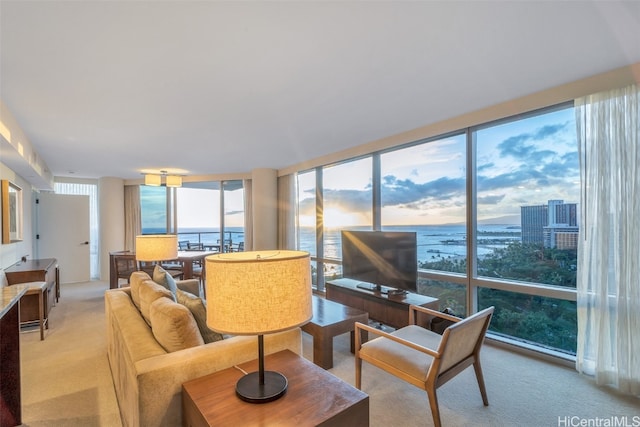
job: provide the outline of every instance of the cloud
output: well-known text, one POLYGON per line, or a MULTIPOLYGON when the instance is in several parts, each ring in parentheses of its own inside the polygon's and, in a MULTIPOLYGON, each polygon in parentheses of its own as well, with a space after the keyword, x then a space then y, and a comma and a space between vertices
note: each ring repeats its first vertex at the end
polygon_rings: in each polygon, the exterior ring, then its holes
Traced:
POLYGON ((478 196, 477 199, 477 203, 483 205, 494 205, 498 204, 505 198, 505 194, 500 194, 502 195, 496 195, 478 196))
MULTIPOLYGON (((497 155, 492 155, 487 162, 477 165, 476 173, 477 178, 478 204, 499 206, 507 198, 512 206, 515 197, 519 197, 517 188, 525 186, 529 189, 564 188, 568 178, 573 179, 579 173, 578 151, 571 145, 576 145, 571 121, 542 126, 530 132, 525 132, 506 138, 497 145, 497 155)), ((435 205, 442 208, 455 207, 461 203, 465 205, 466 177, 442 176, 427 182, 418 183, 413 180, 414 176, 418 176, 418 169, 412 169, 405 180, 391 174, 383 176, 381 180, 381 195, 383 207, 395 207, 414 210, 419 214, 435 205)), ((372 201, 372 190, 368 187, 356 190, 324 189, 325 207, 330 204, 354 212, 370 212, 372 201)), ((315 207, 314 197, 301 201, 300 214, 313 215, 315 207)))
POLYGON ((514 157, 516 160, 539 163, 543 162, 547 159, 552 158, 557 155, 555 151, 547 149, 539 149, 544 145, 539 142, 553 139, 554 143, 562 140, 561 134, 566 131, 570 123, 566 122, 542 126, 531 133, 523 133, 508 138, 501 142, 497 147, 500 152, 500 157, 514 157))
POLYGON ((419 184, 407 179, 403 180, 398 180, 395 176, 389 175, 384 177, 381 192, 383 206, 411 205, 426 199, 448 200, 465 195, 465 179, 462 177, 458 178, 442 177, 425 183, 419 184))

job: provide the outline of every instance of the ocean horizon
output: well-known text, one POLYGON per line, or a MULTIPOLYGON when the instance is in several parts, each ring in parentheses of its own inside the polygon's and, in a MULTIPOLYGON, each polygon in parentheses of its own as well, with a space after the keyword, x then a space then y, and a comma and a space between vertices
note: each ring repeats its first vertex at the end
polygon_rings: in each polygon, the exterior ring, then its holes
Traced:
MULTIPOLYGON (((419 262, 434 261, 441 259, 456 259, 465 258, 467 253, 467 226, 458 224, 445 224, 441 225, 417 225, 385 226, 383 231, 411 231, 416 232, 417 242, 417 254, 419 262)), ((498 249, 505 248, 508 244, 521 240, 521 229, 519 225, 510 222, 501 224, 488 223, 478 225, 478 256, 483 257, 498 249)), ((178 236, 180 241, 185 240, 192 242, 212 245, 220 242, 220 232, 218 228, 195 227, 179 229, 178 236)), ((340 234, 342 230, 372 230, 367 226, 355 226, 357 227, 327 228, 324 233, 324 241, 325 257, 338 259, 342 258, 340 234)), ((300 227, 299 240, 299 249, 310 252, 315 257, 315 227, 300 227)), ((226 227, 224 240, 234 243, 244 242, 244 229, 240 227, 226 227)), ((144 234, 153 234, 166 232, 161 228, 147 227, 142 230, 144 234)))

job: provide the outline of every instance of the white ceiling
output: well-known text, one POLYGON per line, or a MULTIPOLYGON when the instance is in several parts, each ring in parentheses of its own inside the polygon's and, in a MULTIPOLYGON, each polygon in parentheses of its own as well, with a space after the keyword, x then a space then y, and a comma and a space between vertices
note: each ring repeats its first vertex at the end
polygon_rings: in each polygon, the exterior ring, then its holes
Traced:
POLYGON ((193 175, 244 172, 260 167, 281 168, 585 77, 640 61, 640 1, 502 2, 469 1, 288 1, 229 2, 209 1, 0 1, 0 96, 55 176, 139 178, 144 169, 169 169, 193 175))

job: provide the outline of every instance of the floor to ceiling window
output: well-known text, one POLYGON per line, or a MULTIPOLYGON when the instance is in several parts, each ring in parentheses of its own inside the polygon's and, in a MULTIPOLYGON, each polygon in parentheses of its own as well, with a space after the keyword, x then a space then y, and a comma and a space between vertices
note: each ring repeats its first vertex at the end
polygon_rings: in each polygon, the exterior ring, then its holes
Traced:
POLYGON ((324 278, 340 277, 340 229, 415 230, 418 239, 419 293, 440 298, 442 308, 449 307, 462 317, 493 304, 497 309, 490 329, 494 337, 559 352, 575 353, 576 312, 575 290, 579 187, 576 133, 572 106, 563 105, 468 129, 333 165, 298 174, 299 249, 321 248, 322 257, 314 256, 314 260, 323 264, 324 278))
POLYGON ((142 229, 143 234, 175 232, 183 249, 209 249, 218 248, 224 251, 233 251, 244 250, 244 190, 242 180, 231 180, 227 181, 193 182, 184 182, 182 187, 171 189, 164 187, 140 186, 142 229))
POLYGON ((478 258, 474 276, 478 278, 478 309, 495 304, 496 310, 491 326, 492 331, 511 337, 574 353, 576 348, 577 326, 575 300, 558 298, 563 295, 574 295, 576 280, 580 178, 575 121, 573 108, 558 108, 474 129, 474 145, 477 164, 475 175, 477 186, 476 202, 478 235, 474 242, 478 258), (493 287, 493 281, 509 283, 508 287, 493 287))
POLYGON ((342 277, 342 272, 340 261, 342 256, 341 251, 341 229, 372 229, 372 193, 371 189, 372 175, 372 160, 370 156, 360 159, 324 168, 322 172, 322 185, 323 207, 322 214, 323 236, 323 277, 327 279, 342 277))
POLYGON ((389 231, 415 231, 417 236, 419 269, 452 273, 439 277, 419 275, 418 293, 439 298, 443 306, 452 309, 454 313, 466 313, 467 230, 466 221, 466 176, 467 172, 466 133, 460 133, 380 154, 381 184, 381 229, 389 231))

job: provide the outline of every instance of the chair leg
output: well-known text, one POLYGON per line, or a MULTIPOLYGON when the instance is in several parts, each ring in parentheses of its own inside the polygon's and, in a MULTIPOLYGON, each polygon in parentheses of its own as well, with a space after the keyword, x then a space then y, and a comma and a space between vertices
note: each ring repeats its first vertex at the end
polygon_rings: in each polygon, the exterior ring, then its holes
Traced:
POLYGON ((357 354, 355 356, 355 384, 357 389, 361 389, 361 377, 362 363, 362 359, 359 358, 357 354))
POLYGON ((428 397, 431 411, 435 427, 441 427, 441 422, 438 403, 436 391, 435 386, 434 388, 428 387, 426 390, 428 397))
POLYGON ((483 375, 482 369, 480 363, 480 361, 477 357, 473 365, 482 398, 484 406, 489 406, 483 375))

